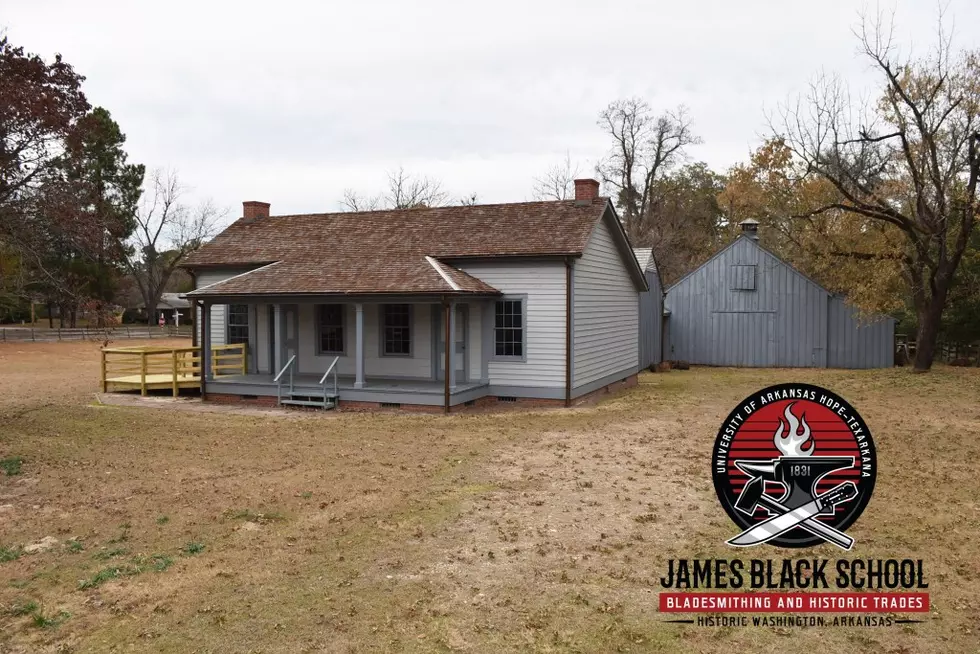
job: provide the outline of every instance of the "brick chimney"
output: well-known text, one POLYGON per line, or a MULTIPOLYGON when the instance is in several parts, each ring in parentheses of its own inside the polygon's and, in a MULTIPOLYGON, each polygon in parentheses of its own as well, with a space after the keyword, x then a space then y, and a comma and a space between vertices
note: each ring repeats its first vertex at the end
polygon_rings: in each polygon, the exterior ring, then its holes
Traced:
POLYGON ((758 240, 758 230, 759 222, 750 218, 740 222, 739 225, 740 226, 742 235, 753 240, 758 240))
POLYGON ((268 218, 270 213, 270 203, 255 201, 243 201, 243 216, 244 222, 251 222, 263 218, 268 218))
POLYGON ((599 190, 599 182, 593 179, 585 178, 587 179, 578 179, 574 180, 575 192, 575 201, 578 203, 590 203, 598 196, 599 190))

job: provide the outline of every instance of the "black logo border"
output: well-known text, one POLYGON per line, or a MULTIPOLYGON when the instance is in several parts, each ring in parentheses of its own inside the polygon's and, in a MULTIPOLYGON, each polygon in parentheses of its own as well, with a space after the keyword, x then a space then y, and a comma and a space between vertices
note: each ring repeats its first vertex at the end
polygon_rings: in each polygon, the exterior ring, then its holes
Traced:
MULTIPOLYGON (((859 492, 858 497, 841 520, 833 525, 836 529, 845 530, 855 523, 870 502, 877 480, 877 455, 875 442, 871 431, 861 415, 852 405, 837 394, 823 387, 802 383, 783 383, 759 390, 745 398, 729 413, 719 429, 711 454, 711 461, 712 478, 718 500, 728 515, 739 528, 744 530, 756 523, 735 508, 736 495, 732 491, 728 474, 718 474, 716 465, 719 455, 719 450, 729 424, 739 415, 746 404, 767 394, 793 389, 811 391, 819 398, 821 394, 838 402, 849 416, 855 419, 865 435, 870 446, 870 456, 871 476, 858 478, 857 483, 859 492)), ((811 547, 826 543, 824 539, 798 528, 767 543, 778 547, 799 548, 811 547)), ((736 434, 730 438, 733 442, 744 422, 736 430, 736 434)), ((725 457, 727 462, 728 454, 726 450, 725 457)))

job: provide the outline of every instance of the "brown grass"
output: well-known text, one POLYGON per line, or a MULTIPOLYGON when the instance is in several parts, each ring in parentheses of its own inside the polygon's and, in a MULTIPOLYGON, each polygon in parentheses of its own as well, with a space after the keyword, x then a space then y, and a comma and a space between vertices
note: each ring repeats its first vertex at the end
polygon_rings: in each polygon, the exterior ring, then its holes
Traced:
MULTIPOLYGON (((98 377, 97 344, 0 345, 0 458, 22 457, 21 475, 0 476, 0 546, 11 552, 51 535, 60 541, 53 549, 0 563, 0 652, 71 651, 358 652, 362 651, 705 652, 977 652, 980 509, 976 498, 980 427, 980 375, 977 370, 942 368, 927 376, 905 371, 778 371, 699 370, 642 376, 640 387, 590 408, 443 417, 393 414, 271 417, 207 414, 92 405, 98 377), (876 434, 881 472, 872 505, 850 532, 859 540, 853 557, 924 557, 934 608, 924 624, 874 629, 716 629, 665 623, 656 609, 659 578, 669 557, 734 556, 723 542, 733 528, 713 496, 708 455, 718 425, 736 401, 762 385, 793 380, 828 385, 857 406, 876 434), (80 580, 98 584, 82 591, 80 580)), ((763 551, 760 556, 838 556, 829 546, 801 552, 763 551)))

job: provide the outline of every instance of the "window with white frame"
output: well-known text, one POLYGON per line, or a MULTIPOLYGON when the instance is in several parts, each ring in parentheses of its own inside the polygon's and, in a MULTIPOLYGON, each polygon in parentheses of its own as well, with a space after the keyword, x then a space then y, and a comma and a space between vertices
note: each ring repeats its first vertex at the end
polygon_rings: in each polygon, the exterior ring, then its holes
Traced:
POLYGON ((339 304, 317 305, 317 334, 318 354, 335 355, 343 355, 345 351, 344 328, 344 304, 339 304))
POLYGON ((524 298, 504 298, 495 302, 494 343, 494 357, 521 359, 525 358, 525 333, 524 298))
POLYGON ((227 344, 247 344, 249 340, 249 312, 248 305, 239 304, 228 305, 227 312, 227 344))
POLYGON ((411 345, 411 304, 387 304, 382 306, 382 354, 386 356, 411 356, 412 352, 411 345))

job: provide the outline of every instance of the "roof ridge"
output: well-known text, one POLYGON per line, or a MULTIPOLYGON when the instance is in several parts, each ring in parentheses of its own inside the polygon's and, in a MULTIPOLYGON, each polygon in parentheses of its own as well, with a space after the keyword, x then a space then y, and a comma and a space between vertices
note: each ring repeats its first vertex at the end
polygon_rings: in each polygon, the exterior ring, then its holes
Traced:
MULTIPOLYGON (((592 202, 586 205, 578 205, 575 200, 540 200, 517 202, 508 202, 462 205, 448 205, 429 207, 413 207, 382 209, 375 209, 363 211, 343 211, 298 213, 271 215, 259 219, 264 221, 268 219, 337 216, 381 214, 408 212, 418 212, 442 210, 468 210, 480 208, 488 208, 539 205, 567 205, 578 208, 595 207, 604 206, 609 197, 604 196, 598 196, 593 200, 599 200, 603 202, 592 202)), ((253 221, 247 224, 255 224, 259 221, 253 221)))

